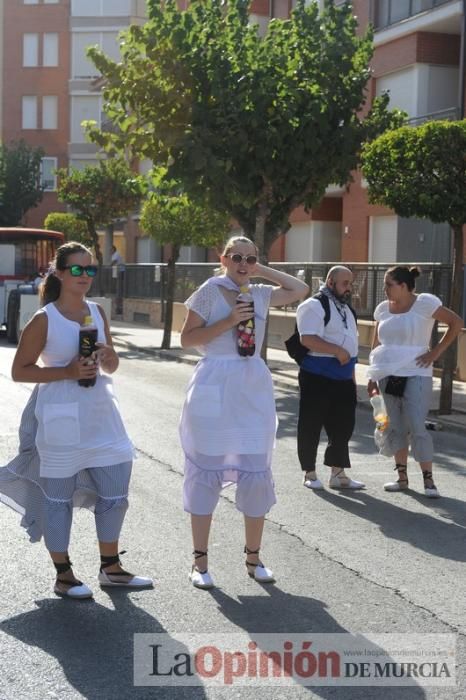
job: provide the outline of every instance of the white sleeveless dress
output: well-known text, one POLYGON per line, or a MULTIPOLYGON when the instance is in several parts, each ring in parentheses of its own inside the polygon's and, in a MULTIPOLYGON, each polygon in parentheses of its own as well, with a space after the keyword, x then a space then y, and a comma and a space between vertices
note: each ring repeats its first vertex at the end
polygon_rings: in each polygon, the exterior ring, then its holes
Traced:
MULTIPOLYGON (((260 356, 270 299, 273 287, 268 285, 254 284, 249 287, 254 300, 256 345, 254 357, 240 357, 236 348, 236 328, 225 332, 200 349, 204 356, 197 365, 188 386, 180 424, 181 444, 185 454, 185 477, 192 477, 195 472, 195 479, 187 478, 184 483, 201 480, 206 486, 215 489, 219 481, 225 486, 236 482, 247 473, 252 487, 264 501, 262 511, 266 513, 276 500, 271 473, 271 464, 277 426, 277 421, 271 373, 260 356), (255 488, 255 482, 262 482, 259 488, 255 488)), ((230 314, 231 308, 219 287, 207 281, 185 302, 186 306, 201 316, 208 326, 230 314)), ((191 494, 184 488, 185 510, 192 512, 191 494)), ((259 512, 262 504, 257 504, 259 512)))
MULTIPOLYGON (((95 385, 87 388, 81 387, 76 380, 64 380, 40 384, 35 410, 38 426, 36 441, 41 463, 40 475, 44 477, 61 478, 72 476, 82 469, 108 466, 133 460, 133 447, 128 437, 120 415, 111 377, 98 372, 95 385)), ((64 367, 76 356, 79 345, 79 324, 64 317, 57 309, 53 302, 44 306, 48 321, 47 341, 40 358, 46 367, 64 367)), ((94 325, 98 328, 98 342, 105 342, 104 322, 96 303, 87 301, 94 325)))

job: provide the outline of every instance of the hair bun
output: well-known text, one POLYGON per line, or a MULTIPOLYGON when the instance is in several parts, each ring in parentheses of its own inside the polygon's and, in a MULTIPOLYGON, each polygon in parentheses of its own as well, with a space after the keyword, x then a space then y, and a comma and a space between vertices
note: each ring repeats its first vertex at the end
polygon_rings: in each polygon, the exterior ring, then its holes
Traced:
POLYGON ((421 274, 421 271, 419 267, 415 266, 409 268, 409 272, 411 275, 413 279, 414 279, 418 278, 421 274))

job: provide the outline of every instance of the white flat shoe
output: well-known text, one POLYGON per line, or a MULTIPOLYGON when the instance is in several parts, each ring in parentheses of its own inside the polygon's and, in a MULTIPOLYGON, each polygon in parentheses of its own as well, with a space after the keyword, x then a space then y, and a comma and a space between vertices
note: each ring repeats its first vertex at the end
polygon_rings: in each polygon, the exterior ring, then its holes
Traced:
POLYGON ((433 481, 432 476, 432 472, 428 471, 423 472, 424 490, 426 497, 431 498, 439 498, 440 495, 433 481), (426 486, 426 481, 431 481, 431 486, 426 486))
MULTIPOLYGON (((249 577, 254 578, 257 582, 262 583, 270 583, 275 582, 275 578, 272 571, 266 567, 260 562, 257 563, 253 562, 245 561, 246 566, 249 577)), ((260 549, 254 550, 250 550, 246 545, 244 548, 244 552, 246 555, 257 554, 259 553, 260 549)))
POLYGON ((440 494, 437 489, 436 487, 432 488, 426 488, 424 489, 425 495, 426 497, 431 498, 440 498, 440 494))
POLYGON ((257 565, 253 568, 254 564, 246 563, 248 569, 248 573, 249 577, 254 578, 256 582, 263 583, 270 583, 275 582, 275 578, 272 571, 266 567, 261 564, 257 565))
POLYGON ((111 573, 107 574, 104 570, 100 570, 98 577, 98 581, 102 587, 117 587, 136 588, 153 587, 153 581, 151 578, 147 577, 132 575, 125 572, 111 573))
POLYGON ((104 571, 111 566, 117 564, 121 565, 119 555, 125 553, 125 550, 116 555, 101 555, 101 565, 98 577, 98 581, 102 587, 115 587, 138 588, 153 587, 153 581, 151 578, 133 575, 123 570, 118 572, 108 572, 104 571))
MULTIPOLYGON (((207 570, 201 571, 196 564, 194 564, 189 575, 189 579, 194 587, 202 589, 209 589, 214 587, 214 582, 212 578, 207 570)), ((207 551, 196 550, 196 548, 193 552, 194 560, 196 560, 207 556, 207 551)))
POLYGON ((210 589, 214 587, 214 582, 211 576, 207 570, 202 572, 195 567, 194 567, 189 575, 189 579, 194 587, 202 589, 210 589))
POLYGON ((59 576, 72 570, 72 564, 68 555, 66 561, 58 563, 54 562, 54 564, 57 574, 57 576, 54 587, 54 593, 59 596, 64 598, 79 599, 87 599, 92 597, 93 593, 91 589, 80 581, 76 579, 72 581, 65 579, 60 579, 59 576))
POLYGON ((385 491, 390 492, 394 492, 407 491, 409 488, 408 481, 404 480, 399 481, 385 483, 383 487, 385 491))
POLYGON ((331 489, 344 490, 348 489, 352 490, 356 490, 365 489, 366 485, 362 482, 354 480, 346 476, 342 477, 338 475, 330 477, 329 482, 329 486, 331 489))
MULTIPOLYGON (((67 590, 63 590, 55 583, 54 589, 54 593, 59 596, 64 598, 79 599, 88 599, 93 597, 93 593, 91 589, 86 585, 81 582, 78 584, 70 586, 67 590)), ((59 583, 64 584, 68 583, 65 581, 59 581, 59 583)))
POLYGON ((303 482, 304 487, 308 488, 312 490, 320 490, 324 489, 324 486, 322 482, 318 478, 314 480, 310 479, 305 479, 303 482))

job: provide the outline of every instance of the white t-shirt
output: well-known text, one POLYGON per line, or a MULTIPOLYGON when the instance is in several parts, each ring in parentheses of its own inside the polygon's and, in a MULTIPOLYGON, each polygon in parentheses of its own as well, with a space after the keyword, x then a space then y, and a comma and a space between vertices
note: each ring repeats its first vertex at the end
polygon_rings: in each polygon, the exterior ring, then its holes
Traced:
MULTIPOLYGON (((325 314, 324 309, 320 301, 311 297, 303 302, 299 305, 296 314, 296 321, 300 335, 314 335, 318 336, 325 341, 342 347, 349 353, 352 358, 357 357, 358 353, 358 331, 356 322, 353 314, 349 308, 345 309, 346 326, 335 305, 330 299, 330 318, 327 325, 324 324, 325 314)), ((333 355, 328 353, 309 352, 309 354, 316 356, 329 357, 333 357, 333 355)))
POLYGON ((371 352, 370 359, 371 368, 368 373, 370 378, 377 380, 389 375, 404 376, 432 376, 432 367, 418 367, 415 359, 420 355, 428 351, 433 326, 435 321, 432 314, 443 304, 437 296, 426 293, 417 295, 415 302, 407 312, 394 314, 389 311, 389 301, 384 301, 375 308, 374 317, 378 324, 378 334, 380 345, 371 352))

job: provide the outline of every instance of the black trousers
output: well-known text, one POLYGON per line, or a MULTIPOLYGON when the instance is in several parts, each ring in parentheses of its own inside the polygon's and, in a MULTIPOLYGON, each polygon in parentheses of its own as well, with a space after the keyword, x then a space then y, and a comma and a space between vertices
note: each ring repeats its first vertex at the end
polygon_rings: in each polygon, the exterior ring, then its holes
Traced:
POLYGON ((333 380, 301 369, 299 375, 300 397, 298 428, 298 455, 302 471, 315 471, 317 451, 322 427, 326 431, 328 438, 328 444, 325 452, 324 465, 346 468, 351 468, 348 445, 354 430, 357 395, 354 380, 333 380))

